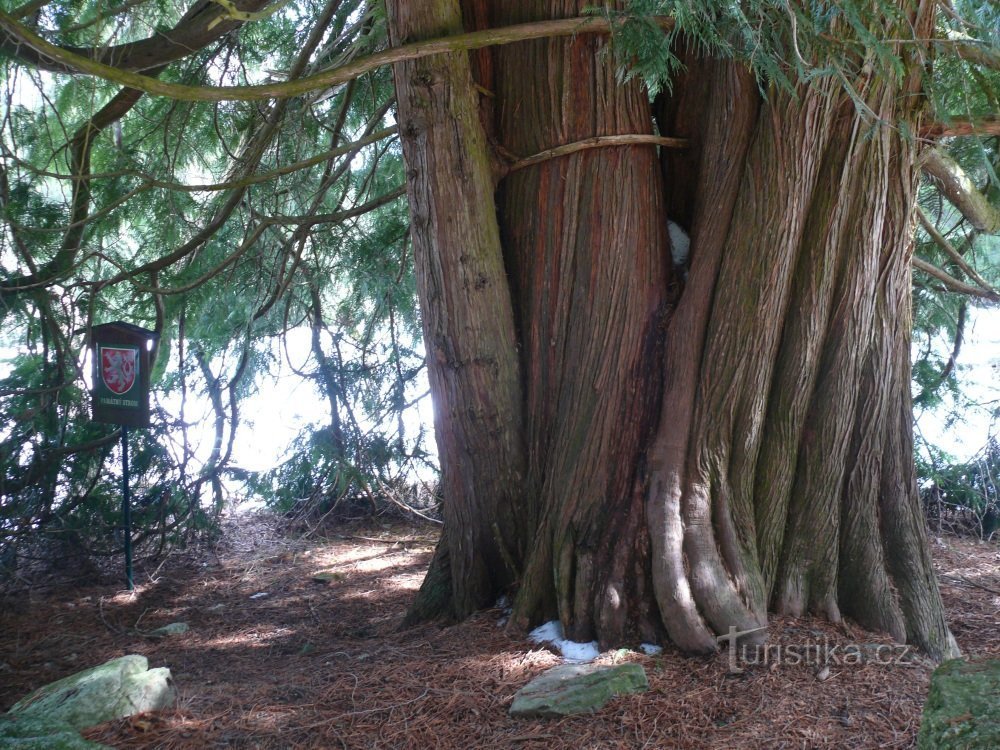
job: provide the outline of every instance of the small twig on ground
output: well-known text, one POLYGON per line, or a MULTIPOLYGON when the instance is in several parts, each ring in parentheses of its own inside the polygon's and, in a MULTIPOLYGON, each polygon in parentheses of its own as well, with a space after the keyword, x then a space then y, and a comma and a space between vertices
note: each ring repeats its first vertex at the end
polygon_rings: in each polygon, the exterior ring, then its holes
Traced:
POLYGON ((105 617, 103 610, 103 604, 105 597, 100 597, 98 601, 98 607, 99 617, 103 624, 112 632, 119 635, 123 634, 125 631, 122 629, 109 623, 105 617))
POLYGON ((949 579, 957 583, 961 583, 995 594, 1000 595, 1000 590, 975 582, 963 576, 943 576, 944 578, 949 579))
POLYGON ((341 535, 337 534, 335 538, 347 540, 358 540, 391 545, 396 544, 405 545, 417 543, 422 543, 420 539, 416 538, 405 539, 393 538, 386 539, 369 537, 357 535, 341 535))

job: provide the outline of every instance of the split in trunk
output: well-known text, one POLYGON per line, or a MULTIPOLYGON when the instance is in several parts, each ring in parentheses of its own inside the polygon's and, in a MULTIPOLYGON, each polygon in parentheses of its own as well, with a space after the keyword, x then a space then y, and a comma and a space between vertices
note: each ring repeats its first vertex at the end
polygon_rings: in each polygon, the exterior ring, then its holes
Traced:
MULTIPOLYGON (((909 376, 909 241, 915 179, 915 146, 884 122, 920 123, 902 83, 866 68, 852 83, 853 98, 833 79, 760 95, 756 81, 737 63, 691 57, 672 91, 652 107, 639 82, 620 83, 598 34, 537 41, 475 53, 473 81, 466 53, 398 64, 395 73, 445 497, 445 533, 411 617, 466 614, 509 589, 515 591, 513 623, 523 627, 558 615, 570 638, 608 644, 667 637, 684 650, 709 652, 734 627, 752 639, 763 638, 768 609, 794 615, 812 611, 838 621, 843 614, 917 644, 937 659, 955 653, 926 550, 913 470, 909 376), (653 134, 655 130, 690 142, 683 152, 647 145, 609 146, 542 160, 493 182, 490 165, 598 136, 653 134), (690 272, 671 267, 667 218, 690 230, 690 272)), ((395 44, 462 29, 458 0, 411 3, 388 2, 395 44)), ((466 25, 479 28, 578 15, 585 3, 569 0, 500 4, 465 0, 466 25)), ((908 19, 919 38, 930 37, 929 17, 908 19)))

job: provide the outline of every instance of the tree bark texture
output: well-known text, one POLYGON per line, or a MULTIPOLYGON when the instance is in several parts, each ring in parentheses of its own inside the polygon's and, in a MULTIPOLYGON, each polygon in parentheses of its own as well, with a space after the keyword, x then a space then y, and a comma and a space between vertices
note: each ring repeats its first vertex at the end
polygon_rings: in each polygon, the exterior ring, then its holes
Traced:
MULTIPOLYGON (((394 69, 401 137, 406 161, 418 292, 422 301, 423 326, 430 382, 435 403, 435 427, 442 470, 445 524, 449 532, 438 549, 428 587, 450 586, 449 607, 453 615, 463 616, 492 603, 497 593, 512 585, 516 575, 515 561, 523 555, 524 462, 520 377, 512 304, 493 204, 493 180, 467 54, 457 53, 396 64, 394 69)), ((391 0, 386 4, 393 19, 392 40, 394 44, 460 32, 462 27, 458 0, 433 0, 419 3, 391 0)), ((438 600, 441 592, 428 591, 424 594, 438 600)))
MULTIPOLYGON (((603 36, 582 34, 574 38, 540 40, 474 53, 475 95, 466 56, 449 56, 449 97, 431 102, 436 119, 415 105, 432 99, 411 73, 398 90, 416 244, 440 280, 420 283, 434 398, 438 411, 457 415, 436 425, 445 477, 469 477, 461 491, 445 483, 446 532, 452 590, 457 598, 470 575, 479 588, 513 583, 515 627, 558 616, 572 639, 610 643, 665 637, 687 651, 710 652, 732 627, 764 638, 768 611, 843 617, 917 644, 937 659, 955 653, 926 549, 914 475, 909 384, 909 243, 916 173, 916 147, 884 122, 919 124, 910 79, 897 82, 865 65, 851 82, 854 99, 833 79, 762 95, 742 64, 691 57, 672 90, 652 106, 639 83, 618 81, 603 36), (595 136, 650 133, 689 139, 684 152, 639 145, 606 147, 557 157, 508 174, 489 190, 490 155, 519 159, 595 136), (474 327, 499 323, 474 341, 504 366, 498 388, 485 393, 474 369, 449 370, 451 381, 438 374, 441 349, 468 344, 474 327), (461 274, 470 233, 489 233, 476 257, 490 258, 489 304, 476 307, 461 274), (671 268, 667 217, 691 231, 691 266, 686 278, 671 268), (478 455, 496 424, 477 415, 486 399, 504 418, 503 439, 488 457, 478 455), (506 576, 488 577, 498 545, 482 528, 484 517, 499 528, 506 576), (426 220, 433 204, 450 208, 447 224, 426 220), (468 131, 476 138, 450 142, 448 151, 434 139, 468 131), (474 191, 466 183, 470 162, 484 171, 474 191)), ((467 29, 577 15, 586 3, 570 0, 497 3, 463 0, 467 29)), ((442 0, 390 5, 390 22, 403 42, 414 18, 429 19, 442 0)), ((906 21, 929 38, 930 13, 924 6, 906 21)), ((397 66, 397 84, 404 69, 445 64, 439 59, 397 66)))

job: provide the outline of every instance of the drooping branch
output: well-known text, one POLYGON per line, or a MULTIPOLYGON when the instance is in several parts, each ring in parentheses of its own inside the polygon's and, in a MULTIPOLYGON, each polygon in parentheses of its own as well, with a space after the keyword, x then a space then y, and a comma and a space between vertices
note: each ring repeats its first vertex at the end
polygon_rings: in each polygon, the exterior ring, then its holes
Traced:
POLYGON ((926 152, 922 165, 923 171, 935 181, 947 198, 977 230, 989 234, 1000 233, 1000 209, 994 207, 980 191, 959 164, 940 148, 932 148, 926 152))
POLYGON ((74 264, 82 241, 87 217, 90 209, 91 188, 89 182, 81 177, 89 174, 91 151, 98 134, 111 123, 119 119, 132 109, 143 95, 141 91, 126 88, 120 91, 92 117, 77 130, 69 144, 71 173, 81 178, 74 182, 71 201, 69 226, 60 248, 51 260, 26 274, 13 277, 0 282, 0 300, 25 291, 47 285, 70 270, 74 264))
POLYGON ((923 210, 918 205, 917 210, 917 216, 922 226, 931 238, 968 277, 981 287, 985 291, 997 296, 997 291, 977 273, 958 251, 937 229, 923 210))
MULTIPOLYGON (((197 0, 172 29, 155 33, 146 39, 119 45, 99 47, 60 47, 44 41, 15 19, 22 16, 21 10, 10 13, 0 12, 0 51, 32 66, 53 72, 66 73, 80 72, 70 60, 76 59, 112 67, 124 71, 147 71, 184 58, 224 35, 242 26, 244 20, 231 16, 225 8, 212 0, 197 0), (27 32, 36 39, 44 42, 44 46, 65 54, 66 58, 51 54, 24 38, 14 27, 27 32)), ((272 0, 242 0, 239 10, 249 12, 261 11, 272 0)))
POLYGON ((1000 302, 1000 296, 995 292, 988 291, 976 286, 972 286, 956 279, 951 275, 930 263, 914 256, 912 260, 913 267, 940 281, 948 290, 971 296, 987 299, 994 302, 1000 302))
POLYGON ((924 124, 920 131, 920 137, 928 139, 938 139, 944 137, 951 137, 975 135, 988 136, 1000 135, 1000 116, 993 115, 973 119, 955 118, 950 119, 946 122, 931 122, 924 124))
POLYGON ((1000 50, 986 43, 970 39, 937 39, 934 46, 942 53, 955 55, 965 61, 996 70, 1000 70, 1000 50))
POLYGON ((951 353, 945 366, 935 379, 933 384, 925 387, 914 399, 914 405, 924 405, 937 389, 941 386, 954 370, 964 341, 964 336, 968 315, 968 301, 963 301, 959 307, 956 325, 955 337, 951 353))
MULTIPOLYGON (((99 283, 97 288, 103 288, 130 278, 140 273, 161 271, 194 252, 211 239, 229 219, 243 199, 250 185, 241 185, 232 192, 207 225, 181 246, 161 257, 132 270, 123 270, 110 279, 99 283)), ((276 103, 268 114, 262 126, 253 134, 243 151, 241 161, 241 172, 243 176, 252 175, 260 163, 267 148, 280 128, 288 107, 288 99, 276 103)), ((334 9, 340 0, 329 0, 326 7, 315 24, 289 72, 292 78, 298 77, 307 66, 309 58, 315 50, 332 19, 334 9)))
MULTIPOLYGON (((51 44, 5 12, 0 11, 0 30, 5 30, 12 40, 33 50, 39 62, 49 60, 58 70, 92 75, 152 94, 185 101, 246 101, 289 98, 344 83, 386 65, 445 53, 471 50, 540 38, 573 36, 580 34, 606 34, 612 31, 614 22, 598 17, 580 17, 522 24, 449 36, 401 45, 310 76, 283 82, 248 86, 191 86, 164 82, 77 53, 51 44)), ((673 28, 674 19, 661 16, 656 21, 664 29, 673 28)), ((221 23, 216 30, 226 25, 221 23)))

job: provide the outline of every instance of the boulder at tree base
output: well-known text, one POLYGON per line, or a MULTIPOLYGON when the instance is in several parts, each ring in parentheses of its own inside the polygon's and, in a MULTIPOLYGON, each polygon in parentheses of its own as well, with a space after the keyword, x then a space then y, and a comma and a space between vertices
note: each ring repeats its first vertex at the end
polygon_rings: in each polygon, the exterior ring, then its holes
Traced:
POLYGON ((627 663, 614 666, 606 666, 587 664, 565 664, 552 668, 530 682, 516 694, 509 712, 512 717, 556 717, 597 711, 612 698, 618 695, 647 691, 649 686, 643 666, 635 663, 627 663))
POLYGON ((108 721, 142 712, 165 709, 174 703, 175 695, 169 669, 163 667, 149 670, 146 657, 139 655, 127 655, 75 674, 40 688, 15 704, 4 718, 15 719, 17 724, 30 720, 53 725, 58 732, 62 728, 80 730, 108 721))
POLYGON ((918 750, 995 750, 1000 747, 1000 659, 974 663, 957 659, 944 662, 932 675, 929 693, 924 708, 918 740, 918 750))

